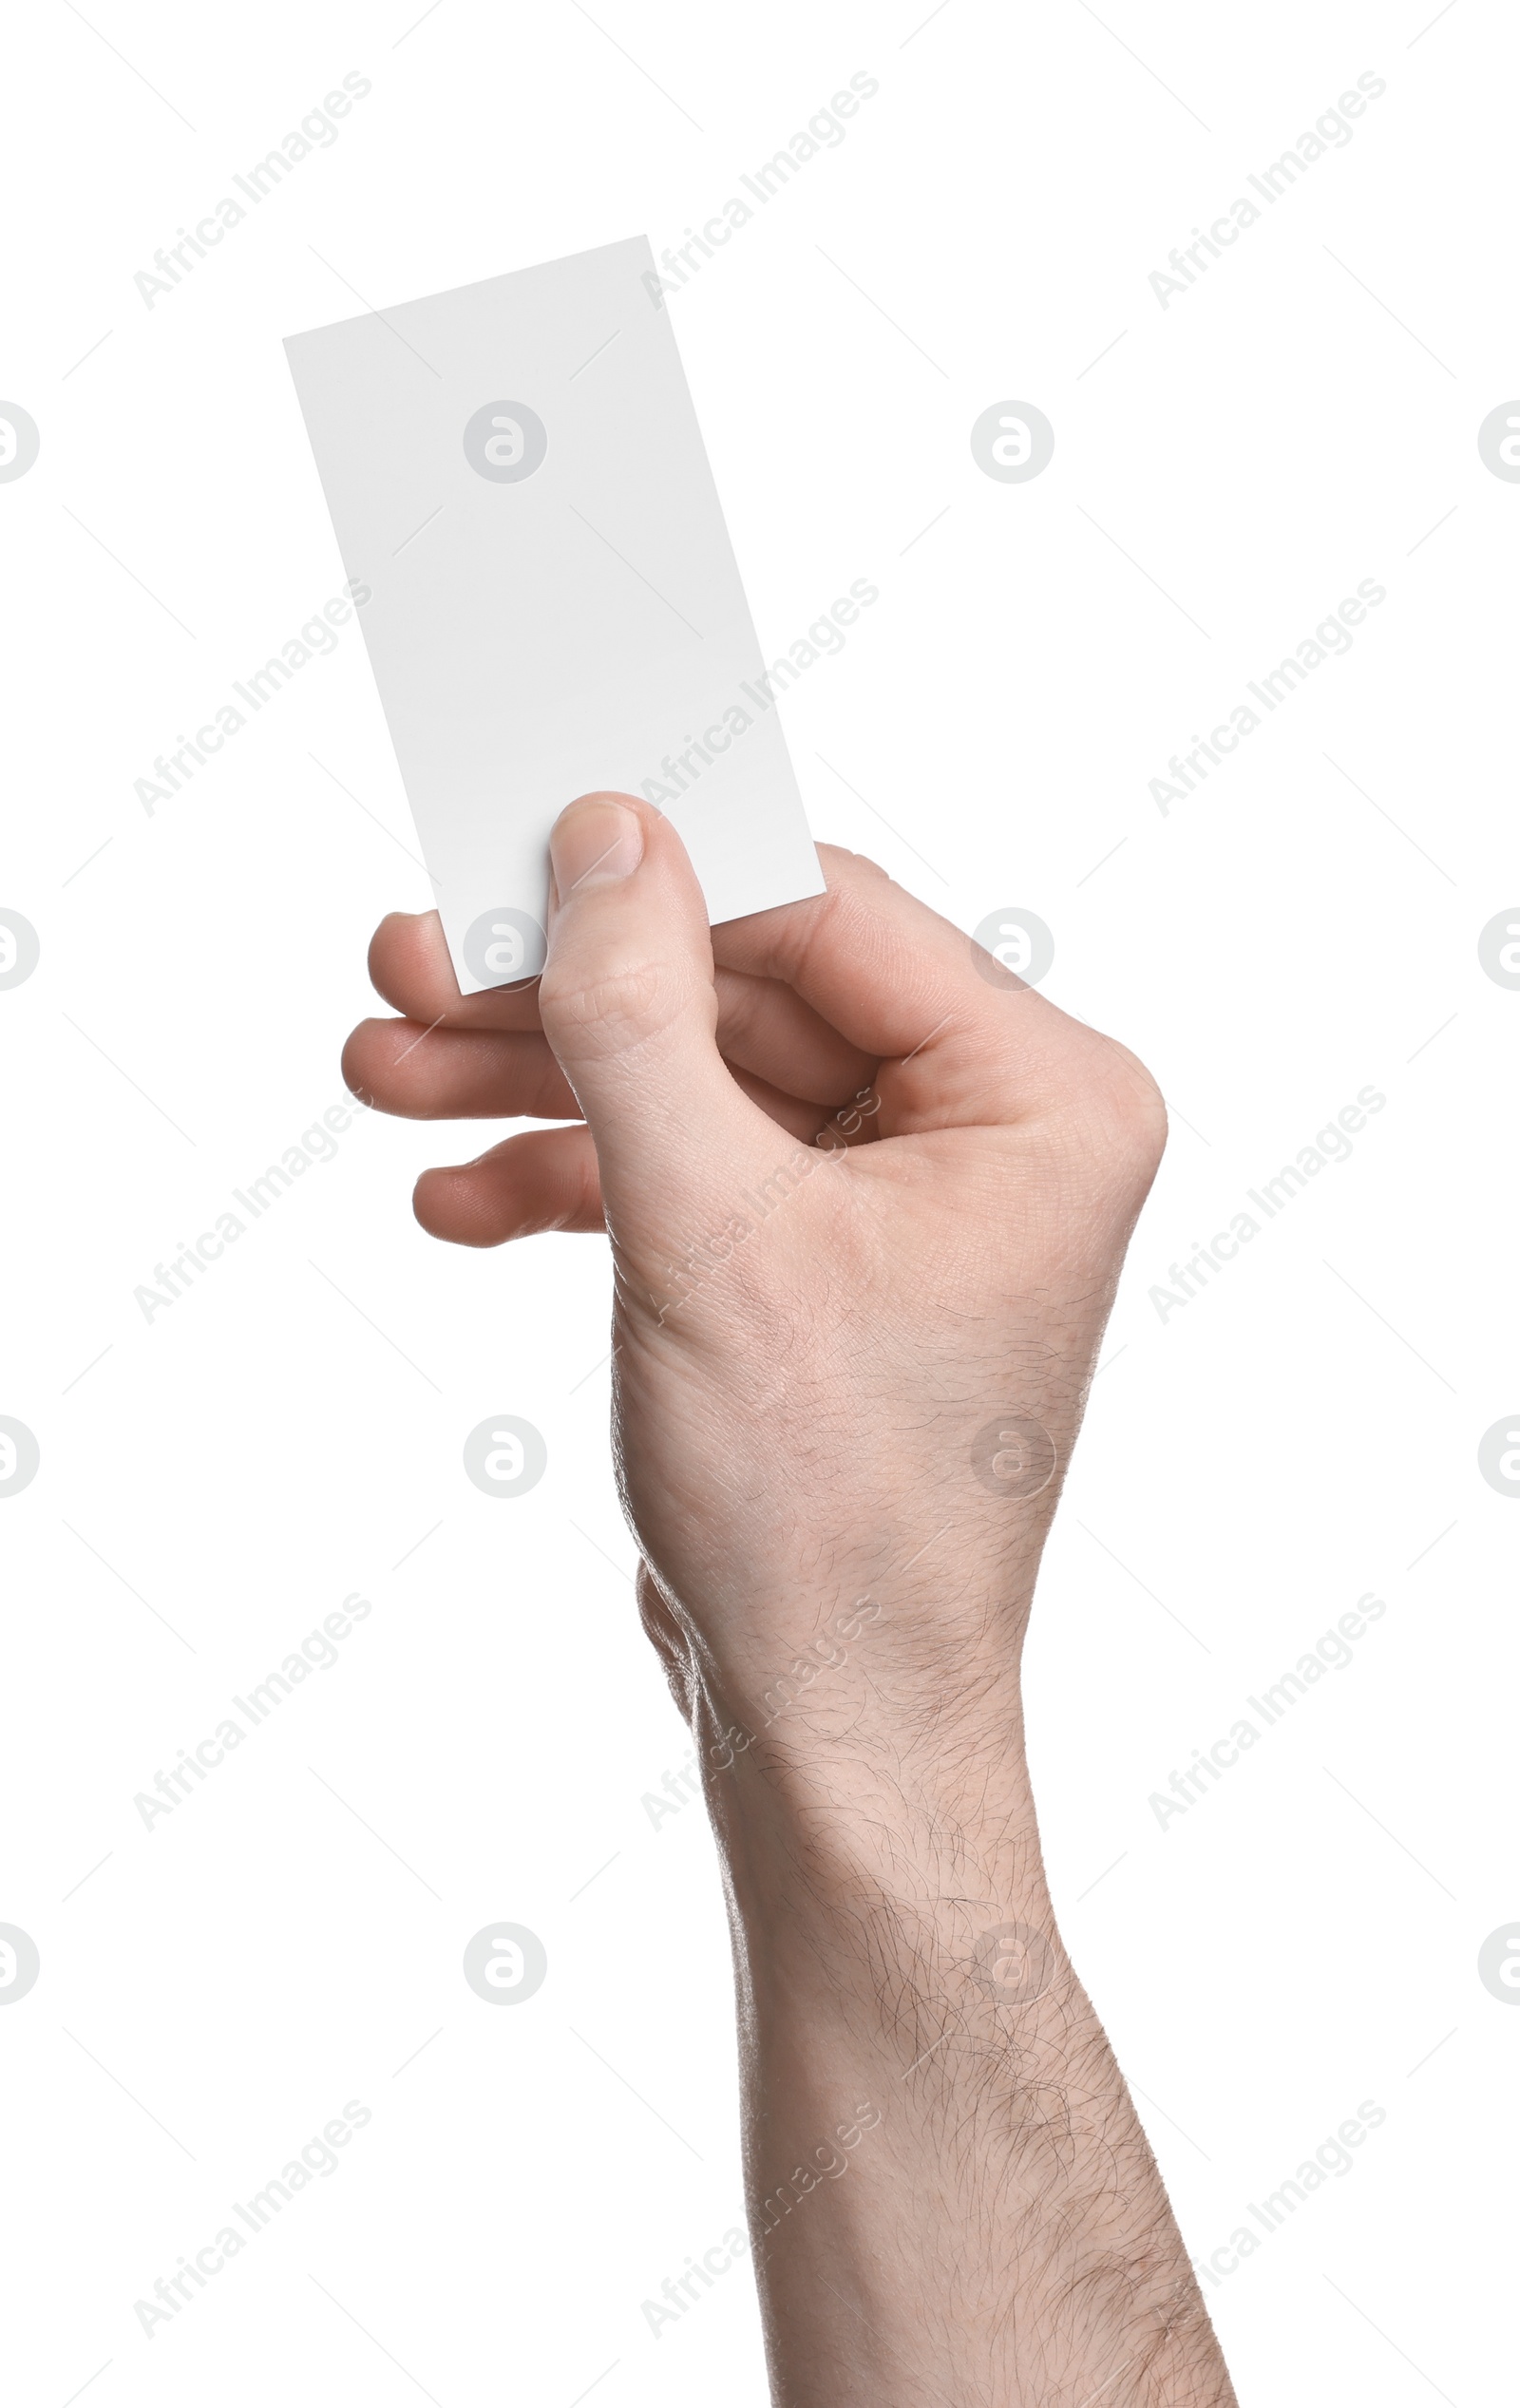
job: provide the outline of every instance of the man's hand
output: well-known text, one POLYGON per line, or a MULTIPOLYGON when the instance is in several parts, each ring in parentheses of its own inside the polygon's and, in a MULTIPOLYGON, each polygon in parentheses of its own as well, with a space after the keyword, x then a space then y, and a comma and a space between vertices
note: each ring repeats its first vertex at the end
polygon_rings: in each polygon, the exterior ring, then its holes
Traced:
POLYGON ((607 1229, 616 1264, 615 1434, 625 1506, 641 1551, 640 1607, 698 1746, 727 1874, 739 1990, 750 2216, 776 2399, 807 2408, 949 2401, 1221 2408, 1233 2397, 1142 2133, 1052 1921, 1024 1762, 1018 1665, 1030 1595, 1129 1237, 1165 1142, 1160 1094, 1132 1055, 1054 1008, 863 859, 822 847, 827 894, 709 931, 700 891, 673 826, 625 796, 576 803, 555 828, 548 962, 539 986, 460 999, 436 918, 387 920, 370 949, 375 986, 406 1017, 355 1030, 344 1073, 378 1109, 424 1117, 531 1115, 569 1125, 511 1137, 467 1166, 423 1175, 415 1210, 437 1236, 484 1245, 544 1229, 607 1229))

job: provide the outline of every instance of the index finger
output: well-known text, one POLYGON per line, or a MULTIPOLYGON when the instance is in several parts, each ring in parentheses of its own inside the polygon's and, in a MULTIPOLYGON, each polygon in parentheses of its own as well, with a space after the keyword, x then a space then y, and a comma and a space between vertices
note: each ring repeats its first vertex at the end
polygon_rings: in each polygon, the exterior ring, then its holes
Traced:
POLYGON ((469 996, 462 995, 437 910, 415 915, 392 911, 380 922, 370 942, 367 963, 372 986, 388 1004, 407 1016, 457 1028, 519 1033, 540 1031, 537 978, 516 987, 494 988, 469 996))

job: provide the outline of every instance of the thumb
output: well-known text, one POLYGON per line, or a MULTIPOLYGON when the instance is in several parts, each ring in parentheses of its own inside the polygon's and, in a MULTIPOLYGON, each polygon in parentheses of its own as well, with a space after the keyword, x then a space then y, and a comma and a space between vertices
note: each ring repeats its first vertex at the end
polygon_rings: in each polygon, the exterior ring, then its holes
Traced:
POLYGON ((716 1046, 717 1002, 707 912, 700 886, 674 827, 653 807, 621 794, 585 795, 566 807, 552 831, 548 949, 538 997, 542 1029, 584 1114, 595 1143, 609 1229, 656 1285, 660 1266, 709 1222, 721 1226, 768 1123, 732 1080, 716 1046))

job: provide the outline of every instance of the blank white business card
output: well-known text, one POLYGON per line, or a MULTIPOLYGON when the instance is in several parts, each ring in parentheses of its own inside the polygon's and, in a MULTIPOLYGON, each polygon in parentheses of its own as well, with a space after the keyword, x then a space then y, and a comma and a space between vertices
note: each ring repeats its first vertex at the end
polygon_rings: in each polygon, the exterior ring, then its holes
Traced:
POLYGON ((359 619, 462 990, 468 994, 525 977, 542 967, 549 828, 577 794, 606 787, 642 794, 669 815, 688 846, 714 923, 824 891, 816 856, 647 239, 637 237, 294 336, 285 347, 348 577, 370 589, 359 619))

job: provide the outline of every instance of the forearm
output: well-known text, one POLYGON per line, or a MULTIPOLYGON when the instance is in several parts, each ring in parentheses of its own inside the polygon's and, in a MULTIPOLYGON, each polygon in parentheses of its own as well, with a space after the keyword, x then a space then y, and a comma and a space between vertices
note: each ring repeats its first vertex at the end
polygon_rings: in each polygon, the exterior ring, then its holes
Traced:
POLYGON ((638 1600, 674 1691, 694 1724, 728 1877, 739 1989, 751 2209, 776 2396, 787 2407, 1225 2408, 1231 2394, 1130 2102, 1053 1926, 1023 1756, 1017 1657, 1028 1595, 1129 1237, 1165 1144, 1165 1105, 1145 1069, 854 855, 822 850, 826 893, 714 927, 671 821, 634 798, 597 794, 571 806, 553 830, 548 959, 537 990, 460 998, 437 921, 388 924, 375 944, 376 979, 406 1018, 358 1031, 346 1059, 358 1083, 391 1110, 553 1112, 572 1126, 525 1133, 418 1187, 425 1225, 472 1245, 547 1227, 607 1228, 615 1255, 614 1409, 619 1481, 641 1551, 638 1600))
POLYGON ((1223 2408, 1234 2399, 1150 2152, 1103 2033, 1054 1931, 1024 1758, 1016 1661, 989 1663, 984 1647, 965 1684, 972 1702, 930 1726, 902 1706, 890 1668, 836 1682, 827 1711, 788 1717, 743 1745, 709 1738, 709 1765, 733 1757, 710 1784, 728 1883, 738 1983, 750 2221, 776 2399, 789 2408, 948 2403, 1027 2408, 1223 2408))

